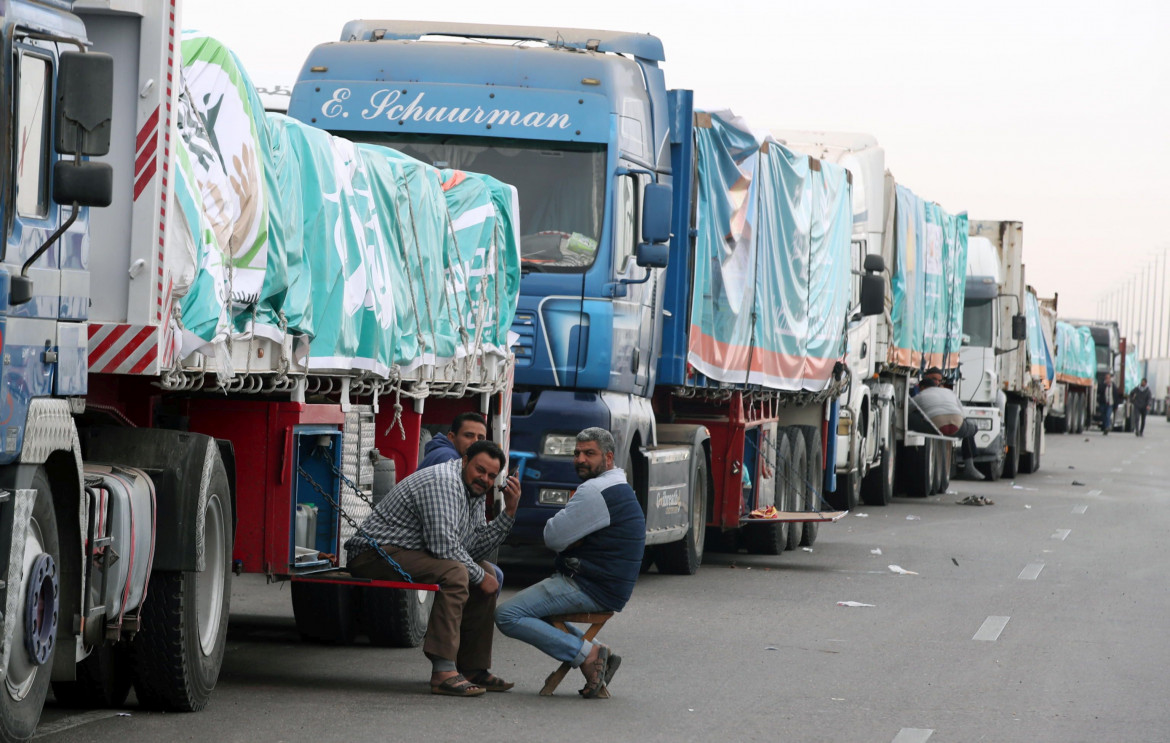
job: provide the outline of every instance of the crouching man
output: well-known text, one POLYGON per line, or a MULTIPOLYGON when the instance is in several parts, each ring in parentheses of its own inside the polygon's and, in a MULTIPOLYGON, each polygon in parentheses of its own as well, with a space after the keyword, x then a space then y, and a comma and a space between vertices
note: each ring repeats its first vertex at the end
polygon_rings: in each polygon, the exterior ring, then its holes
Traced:
MULTIPOLYGON (((485 517, 485 499, 507 461, 499 447, 488 440, 470 444, 461 458, 416 471, 399 483, 378 505, 362 525, 362 530, 419 583, 437 583, 441 590, 436 594, 422 649, 432 664, 431 691, 436 694, 465 697, 482 695, 486 691, 506 691, 514 685, 490 673, 494 629, 492 623, 499 586, 496 567, 483 559, 505 539, 512 527, 520 495, 518 479, 510 477, 504 490, 504 511, 489 523, 485 517)), ((400 573, 361 535, 347 539, 348 570, 355 576, 393 581, 402 580, 400 573)))
POLYGON ((587 683, 581 694, 592 699, 611 681, 622 659, 605 645, 585 640, 580 629, 569 625, 574 634, 564 633, 543 619, 556 614, 619 611, 627 604, 640 571, 645 543, 646 522, 643 511, 623 471, 613 465, 615 442, 611 433, 601 428, 588 428, 578 434, 574 457, 575 472, 584 481, 562 511, 547 522, 544 531, 545 545, 556 552, 556 574, 526 589, 499 606, 496 615, 497 626, 507 636, 527 642, 556 659, 580 668, 587 683))

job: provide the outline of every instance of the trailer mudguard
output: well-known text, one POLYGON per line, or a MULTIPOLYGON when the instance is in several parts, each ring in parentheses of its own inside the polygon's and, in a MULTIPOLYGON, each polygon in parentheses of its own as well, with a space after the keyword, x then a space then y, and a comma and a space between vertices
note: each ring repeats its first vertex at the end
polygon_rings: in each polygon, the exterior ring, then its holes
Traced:
MULTIPOLYGON (((199 571, 204 563, 198 520, 204 512, 205 478, 209 476, 209 464, 224 451, 214 438, 201 434, 160 429, 94 427, 81 430, 82 451, 85 461, 114 463, 138 468, 147 472, 154 481, 157 497, 156 543, 153 564, 155 571, 199 571)), ((233 514, 235 509, 234 461, 225 461, 231 492, 233 514)))

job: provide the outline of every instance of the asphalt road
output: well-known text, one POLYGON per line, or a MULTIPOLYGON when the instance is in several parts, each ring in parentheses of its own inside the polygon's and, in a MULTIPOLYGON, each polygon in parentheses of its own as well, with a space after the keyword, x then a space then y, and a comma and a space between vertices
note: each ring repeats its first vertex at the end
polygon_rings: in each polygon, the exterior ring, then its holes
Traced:
MULTIPOLYGON (((774 557, 709 553, 696 577, 643 576, 630 604, 601 635, 625 659, 607 700, 581 700, 574 692, 580 680, 576 670, 552 699, 536 694, 555 662, 526 645, 497 636, 495 671, 518 684, 515 691, 472 699, 433 697, 425 684, 430 666, 419 651, 302 644, 293 626, 288 589, 249 577, 235 581, 226 663, 209 707, 197 714, 158 714, 136 709, 79 712, 48 706, 38 735, 48 741, 449 741, 793 741, 929 743, 981 741, 1164 741, 1170 739, 1170 706, 1164 701, 1170 656, 1167 539, 1170 424, 1152 417, 1145 438, 1123 435, 1049 436, 1041 472, 995 483, 952 482, 950 495, 898 500, 887 508, 862 508, 836 525, 824 525, 814 547, 774 557), (976 507, 955 504, 964 494, 986 495, 995 505, 976 507)), ((509 564, 506 593, 541 577, 543 572, 509 564)))

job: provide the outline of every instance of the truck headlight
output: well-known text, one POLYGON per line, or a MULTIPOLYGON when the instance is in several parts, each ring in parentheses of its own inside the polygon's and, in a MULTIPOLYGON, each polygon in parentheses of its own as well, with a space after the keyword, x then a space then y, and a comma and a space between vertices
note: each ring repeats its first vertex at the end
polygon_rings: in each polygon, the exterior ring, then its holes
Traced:
POLYGON ((541 488, 538 493, 538 500, 540 504, 547 505, 557 505, 562 506, 566 505, 571 495, 571 491, 566 489, 561 489, 541 488))
POLYGON ((576 442, 576 435, 564 435, 550 434, 545 436, 542 448, 542 454, 546 456, 573 456, 576 442))

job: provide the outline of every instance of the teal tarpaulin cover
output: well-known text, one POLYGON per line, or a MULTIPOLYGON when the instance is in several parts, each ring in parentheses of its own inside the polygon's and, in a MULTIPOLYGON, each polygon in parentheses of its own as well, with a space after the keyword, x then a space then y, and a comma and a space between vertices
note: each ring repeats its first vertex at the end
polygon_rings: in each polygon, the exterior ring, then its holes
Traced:
POLYGON ((957 366, 962 334, 962 320, 966 281, 968 224, 967 213, 951 215, 935 203, 923 200, 905 187, 897 185, 895 194, 894 259, 891 275, 893 341, 890 346, 889 363, 898 366, 916 368, 938 367, 948 369, 957 366))
POLYGON ((1056 342, 1055 381, 1084 386, 1091 386, 1096 376, 1096 355, 1095 346, 1090 329, 1086 327, 1075 327, 1063 321, 1056 321, 1056 342))
POLYGON ((1051 349, 1042 324, 1040 307, 1036 295, 1029 290, 1026 294, 1026 313, 1028 353, 1031 374, 1033 378, 1044 381, 1045 390, 1049 387, 1055 375, 1051 349))
POLYGON ((236 57, 215 39, 190 31, 184 35, 174 198, 182 215, 179 239, 186 251, 171 251, 180 313, 174 321, 182 337, 180 359, 196 351, 215 358, 222 373, 231 374, 228 342, 258 336, 289 343, 295 368, 321 373, 370 374, 386 379, 398 372, 489 354, 504 358, 519 289, 519 250, 516 190, 485 175, 437 169, 388 148, 351 142, 284 116, 265 113, 255 89, 236 57))
POLYGON ((846 169, 790 150, 769 137, 757 138, 743 120, 726 111, 698 115, 696 131, 698 159, 697 235, 687 361, 707 378, 725 383, 755 385, 790 391, 822 391, 831 385, 833 365, 844 353, 846 315, 850 298, 851 194, 846 169))

